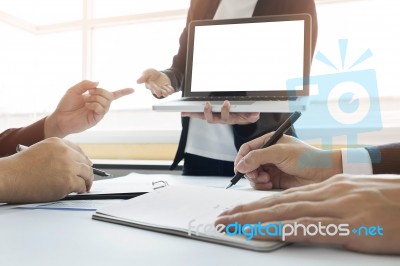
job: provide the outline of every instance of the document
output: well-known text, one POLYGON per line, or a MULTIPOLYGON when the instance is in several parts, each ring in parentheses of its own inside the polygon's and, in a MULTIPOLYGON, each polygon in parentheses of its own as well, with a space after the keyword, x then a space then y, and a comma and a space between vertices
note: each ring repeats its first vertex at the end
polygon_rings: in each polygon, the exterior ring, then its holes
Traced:
POLYGON ((136 173, 132 173, 125 176, 114 178, 107 179, 103 180, 94 181, 92 186, 89 192, 80 194, 74 193, 69 194, 64 200, 106 199, 129 199, 149 192, 160 187, 168 186, 168 182, 156 177, 152 176, 141 175, 136 173))
POLYGON ((19 209, 38 209, 53 210, 78 211, 94 211, 98 208, 117 203, 123 201, 118 199, 114 199, 110 200, 78 200, 66 201, 68 200, 62 201, 44 203, 28 204, 20 205, 15 208, 19 209))
MULTIPOLYGON (((129 199, 169 185, 181 184, 204 186, 210 187, 225 188, 230 179, 226 177, 216 176, 188 176, 165 174, 142 174, 133 172, 125 176, 94 181, 90 192, 80 194, 74 193, 69 194, 65 199, 66 200, 104 199, 129 199)), ((236 185, 234 189, 245 189, 252 190, 249 184, 245 179, 236 185)))
POLYGON ((256 200, 278 192, 231 190, 210 187, 182 185, 172 185, 164 188, 153 191, 144 195, 109 206, 103 208, 99 208, 91 218, 95 219, 145 229, 166 233, 178 235, 200 240, 253 250, 258 251, 271 251, 286 244, 282 242, 247 240, 245 235, 228 235, 222 231, 218 232, 214 226, 214 222, 220 213, 239 204, 256 200))

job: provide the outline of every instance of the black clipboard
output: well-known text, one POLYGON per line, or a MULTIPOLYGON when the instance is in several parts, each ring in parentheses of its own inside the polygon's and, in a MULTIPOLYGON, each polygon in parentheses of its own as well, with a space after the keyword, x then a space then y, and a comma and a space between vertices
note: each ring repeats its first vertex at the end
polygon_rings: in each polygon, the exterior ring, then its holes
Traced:
MULTIPOLYGON (((80 194, 70 194, 68 195, 64 198, 61 200, 98 200, 105 199, 103 200, 110 199, 130 199, 147 193, 150 191, 147 191, 143 192, 137 192, 115 193, 100 193, 92 194, 88 193, 80 194)), ((154 181, 152 182, 153 190, 154 190, 165 187, 169 185, 167 181, 159 180, 161 181, 154 181)))

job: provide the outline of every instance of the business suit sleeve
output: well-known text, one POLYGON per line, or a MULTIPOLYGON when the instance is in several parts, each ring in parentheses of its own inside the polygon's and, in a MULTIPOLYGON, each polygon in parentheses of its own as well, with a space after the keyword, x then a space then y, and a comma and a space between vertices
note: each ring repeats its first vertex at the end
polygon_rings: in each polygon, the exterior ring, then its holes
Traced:
POLYGON ((400 174, 400 143, 393 143, 391 144, 382 145, 378 146, 366 147, 371 159, 372 164, 373 174, 400 174))
POLYGON ((179 46, 178 53, 173 57, 173 61, 171 67, 162 71, 164 73, 170 78, 172 87, 177 91, 183 90, 184 84, 184 78, 186 67, 187 57, 187 53, 188 31, 189 23, 194 20, 199 20, 212 19, 218 6, 219 2, 218 0, 191 0, 190 6, 187 15, 186 25, 179 39, 179 46))
POLYGON ((179 49, 177 54, 173 57, 173 61, 171 67, 162 71, 164 73, 168 76, 171 81, 171 84, 175 91, 180 91, 183 89, 184 81, 184 75, 186 67, 186 57, 188 36, 188 24, 191 20, 192 14, 193 12, 191 7, 188 12, 186 26, 183 31, 179 39, 179 49))
POLYGON ((45 118, 44 118, 26 127, 9 129, 5 131, 0 134, 0 157, 8 156, 16 153, 16 145, 21 144, 28 146, 38 142, 44 139, 44 126, 45 118))

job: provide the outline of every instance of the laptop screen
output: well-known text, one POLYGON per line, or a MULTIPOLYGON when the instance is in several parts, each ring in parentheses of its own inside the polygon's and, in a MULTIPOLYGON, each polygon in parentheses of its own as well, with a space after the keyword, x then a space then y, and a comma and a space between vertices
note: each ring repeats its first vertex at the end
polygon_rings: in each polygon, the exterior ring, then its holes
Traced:
POLYGON ((185 89, 184 96, 264 96, 308 95, 308 86, 304 86, 309 77, 311 45, 311 17, 306 14, 261 17, 244 19, 193 21, 189 27, 188 58, 187 63, 185 89), (291 79, 300 79, 299 86, 287 89, 286 82, 291 79))

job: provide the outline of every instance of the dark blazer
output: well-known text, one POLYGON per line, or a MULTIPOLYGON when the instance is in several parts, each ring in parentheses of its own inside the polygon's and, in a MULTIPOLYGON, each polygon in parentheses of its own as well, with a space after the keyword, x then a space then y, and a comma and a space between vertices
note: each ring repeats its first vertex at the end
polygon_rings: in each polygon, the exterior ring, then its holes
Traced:
POLYGON ((0 157, 8 156, 16 153, 16 145, 21 144, 28 146, 38 142, 44 139, 44 125, 45 119, 41 119, 35 123, 30 125, 26 127, 19 128, 9 129, 0 134, 0 157))
POLYGON ((400 174, 400 143, 394 143, 390 144, 382 145, 378 146, 366 147, 367 150, 371 158, 373 171, 373 174, 400 174))
MULTIPOLYGON (((179 41, 180 46, 178 52, 173 58, 173 62, 171 67, 163 71, 170 79, 173 87, 178 91, 183 90, 186 61, 188 25, 192 20, 198 20, 213 19, 219 4, 219 0, 191 0, 190 7, 188 11, 186 26, 181 35, 179 41)), ((309 13, 312 17, 312 52, 314 52, 317 36, 317 18, 314 0, 258 0, 252 17, 259 16, 298 13, 309 13)), ((272 113, 262 113, 259 120, 255 123, 247 125, 233 125, 234 140, 237 150, 244 143, 267 132, 275 130, 290 114, 272 113)), ((174 169, 179 162, 183 159, 186 143, 190 118, 182 118, 182 131, 180 140, 178 150, 171 168, 174 169)))

